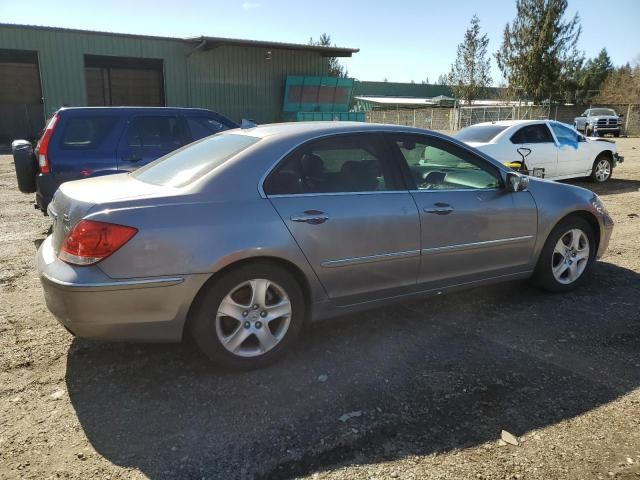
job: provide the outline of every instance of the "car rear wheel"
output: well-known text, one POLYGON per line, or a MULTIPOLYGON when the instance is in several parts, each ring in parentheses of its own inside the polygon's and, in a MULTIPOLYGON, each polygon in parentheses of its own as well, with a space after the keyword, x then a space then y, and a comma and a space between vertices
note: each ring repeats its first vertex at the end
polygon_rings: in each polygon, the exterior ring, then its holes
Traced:
POLYGON ((584 128, 584 133, 586 137, 592 136, 591 135, 591 130, 588 124, 586 124, 584 128))
POLYGON ((241 266, 224 274, 214 282, 198 301, 191 318, 191 332, 202 351, 214 362, 222 366, 235 369, 250 369, 266 366, 282 355, 294 341, 300 332, 304 321, 305 309, 303 292, 295 279, 287 270, 265 261, 241 266))
POLYGON ((606 154, 602 154, 597 157, 595 161, 592 169, 592 173, 590 179, 595 182, 600 183, 605 182, 610 179, 612 172, 612 161, 606 154))
POLYGON ((595 257, 596 252, 595 237, 592 227, 584 219, 577 217, 569 217, 561 222, 553 229, 544 246, 535 271, 534 279, 541 288, 553 292, 565 292, 573 289, 583 280, 595 257))

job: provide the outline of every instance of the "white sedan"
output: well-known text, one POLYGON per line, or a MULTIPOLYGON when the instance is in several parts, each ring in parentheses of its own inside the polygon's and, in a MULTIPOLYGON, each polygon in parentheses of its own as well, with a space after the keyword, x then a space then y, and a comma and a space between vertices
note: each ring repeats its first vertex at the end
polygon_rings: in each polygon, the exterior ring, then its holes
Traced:
POLYGON ((454 137, 511 167, 531 175, 557 180, 581 177, 589 177, 596 182, 605 182, 610 178, 614 167, 624 159, 617 154, 615 142, 602 138, 587 138, 569 126, 552 120, 515 120, 480 123, 463 129, 456 133, 454 137))

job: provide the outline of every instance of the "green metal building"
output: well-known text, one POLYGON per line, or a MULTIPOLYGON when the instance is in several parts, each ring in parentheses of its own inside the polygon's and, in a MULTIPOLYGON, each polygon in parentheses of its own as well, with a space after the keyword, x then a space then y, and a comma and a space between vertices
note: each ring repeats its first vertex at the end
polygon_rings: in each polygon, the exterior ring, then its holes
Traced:
POLYGON ((234 119, 249 118, 261 123, 285 120, 296 117, 283 111, 283 100, 286 78, 291 75, 310 76, 327 76, 328 57, 348 57, 359 50, 355 49, 209 37, 183 38, 158 37, 7 24, 0 24, 0 143, 12 138, 37 136, 45 119, 61 106, 120 105, 175 106, 209 108, 234 119))

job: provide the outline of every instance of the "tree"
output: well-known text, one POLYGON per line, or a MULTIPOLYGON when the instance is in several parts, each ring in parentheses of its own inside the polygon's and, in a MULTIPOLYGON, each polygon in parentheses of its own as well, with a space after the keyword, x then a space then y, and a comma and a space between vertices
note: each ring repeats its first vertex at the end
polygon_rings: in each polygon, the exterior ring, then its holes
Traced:
POLYGON ((607 77, 600 87, 600 92, 593 100, 597 103, 617 103, 621 104, 628 103, 640 103, 640 64, 633 67, 628 63, 611 73, 607 77))
POLYGON ((448 85, 449 81, 448 76, 445 74, 440 74, 437 79, 437 85, 448 85))
POLYGON ((458 45, 456 59, 447 78, 447 82, 456 98, 462 99, 469 103, 476 99, 483 90, 492 84, 492 79, 490 73, 490 60, 487 56, 487 50, 489 39, 486 34, 481 35, 479 18, 474 15, 465 33, 463 42, 458 45))
POLYGON ((576 47, 581 31, 578 14, 566 22, 564 16, 567 6, 567 0, 516 0, 517 15, 511 24, 507 24, 504 29, 502 46, 495 56, 499 68, 511 88, 520 91, 537 103, 562 96, 566 85, 567 75, 576 70, 576 64, 581 57, 576 47))
POLYGON ((598 94, 602 84, 615 69, 606 49, 604 47, 596 57, 587 61, 577 74, 577 87, 574 102, 582 104, 590 104, 595 96, 598 94))
MULTIPOLYGON (((348 77, 348 70, 345 66, 341 65, 336 57, 329 57, 328 62, 328 76, 340 77, 344 78, 348 77)), ((323 33, 319 38, 317 42, 311 37, 309 41, 309 45, 321 46, 328 47, 335 46, 335 44, 332 44, 330 35, 323 33)))

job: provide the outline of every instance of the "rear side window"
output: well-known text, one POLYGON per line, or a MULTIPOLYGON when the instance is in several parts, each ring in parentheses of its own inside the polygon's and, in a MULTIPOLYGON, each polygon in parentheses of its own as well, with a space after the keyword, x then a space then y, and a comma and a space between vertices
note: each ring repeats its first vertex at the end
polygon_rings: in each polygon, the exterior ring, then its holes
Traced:
POLYGON ((310 193, 333 193, 370 192, 390 190, 397 190, 400 185, 386 146, 373 136, 367 135, 356 135, 354 136, 340 136, 316 141, 304 146, 285 159, 269 178, 265 186, 265 193, 272 195, 284 195, 310 193))
POLYGON ((215 136, 203 139, 166 155, 133 172, 131 175, 141 181, 157 185, 176 187, 185 186, 213 170, 260 140, 258 138, 246 135, 227 134, 215 136))
POLYGON ((193 140, 197 140, 229 129, 229 127, 214 119, 205 117, 187 117, 187 123, 188 127, 191 132, 193 140))
POLYGON ((188 138, 183 126, 176 117, 168 116, 141 116, 132 118, 127 134, 127 143, 130 148, 149 150, 172 150, 188 143, 188 138))
POLYGON ((554 143, 553 137, 546 124, 536 124, 532 125, 528 125, 521 128, 511 136, 511 142, 514 144, 543 143, 554 143))
POLYGON ((505 130, 508 126, 494 125, 480 125, 476 126, 472 126, 462 129, 453 136, 462 142, 479 143, 488 143, 500 133, 505 130))
POLYGON ((90 149, 97 148, 104 140, 112 130, 117 120, 115 117, 86 116, 88 117, 75 117, 68 119, 65 124, 61 142, 63 148, 70 149, 90 149))

